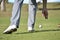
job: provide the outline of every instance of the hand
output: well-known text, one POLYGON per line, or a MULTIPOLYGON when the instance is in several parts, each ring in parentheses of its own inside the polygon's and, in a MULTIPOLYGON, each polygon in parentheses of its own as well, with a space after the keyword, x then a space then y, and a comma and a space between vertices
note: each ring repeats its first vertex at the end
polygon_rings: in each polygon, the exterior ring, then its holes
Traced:
POLYGON ((42 15, 46 18, 44 19, 48 19, 48 13, 47 9, 43 9, 42 11, 42 15))

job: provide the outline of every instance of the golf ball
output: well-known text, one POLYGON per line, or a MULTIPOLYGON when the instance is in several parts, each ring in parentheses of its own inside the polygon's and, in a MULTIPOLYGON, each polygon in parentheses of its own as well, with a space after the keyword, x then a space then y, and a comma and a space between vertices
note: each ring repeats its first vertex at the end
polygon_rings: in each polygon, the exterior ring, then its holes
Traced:
POLYGON ((39 28, 42 28, 42 25, 39 25, 39 28))

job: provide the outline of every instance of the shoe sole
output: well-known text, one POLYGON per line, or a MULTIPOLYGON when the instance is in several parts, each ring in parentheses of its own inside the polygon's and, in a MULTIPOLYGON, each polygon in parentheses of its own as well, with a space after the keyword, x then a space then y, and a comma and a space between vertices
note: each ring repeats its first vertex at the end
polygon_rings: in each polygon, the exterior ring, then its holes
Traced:
POLYGON ((30 33, 31 31, 31 33, 35 31, 33 30, 29 30, 30 33))
POLYGON ((11 34, 13 32, 17 31, 17 29, 10 29, 12 30, 2 33, 5 34, 11 34))

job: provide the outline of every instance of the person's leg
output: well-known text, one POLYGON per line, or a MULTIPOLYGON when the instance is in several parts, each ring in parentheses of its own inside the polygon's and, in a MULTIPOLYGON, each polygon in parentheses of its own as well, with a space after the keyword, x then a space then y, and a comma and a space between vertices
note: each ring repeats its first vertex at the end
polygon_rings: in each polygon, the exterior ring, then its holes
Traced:
POLYGON ((36 9, 37 7, 36 0, 29 0, 29 10, 28 21, 28 32, 30 30, 34 30, 34 27, 36 15, 36 9))
POLYGON ((23 1, 24 0, 15 0, 13 7, 11 20, 11 24, 10 25, 3 33, 7 33, 5 34, 11 33, 17 30, 17 26, 19 26, 20 16, 21 12, 21 8, 23 1))
POLYGON ((15 0, 13 7, 11 20, 11 24, 9 25, 14 25, 19 26, 20 17, 22 4, 23 2, 23 0, 15 0))

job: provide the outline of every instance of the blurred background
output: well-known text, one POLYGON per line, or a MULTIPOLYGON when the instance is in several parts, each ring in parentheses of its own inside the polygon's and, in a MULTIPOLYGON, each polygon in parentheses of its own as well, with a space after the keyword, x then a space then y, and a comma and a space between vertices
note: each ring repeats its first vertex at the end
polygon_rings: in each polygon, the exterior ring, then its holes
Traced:
POLYGON ((60 40, 60 0, 47 0, 48 4, 47 2, 48 16, 49 14, 47 21, 42 15, 42 7, 43 7, 42 3, 43 5, 42 0, 35 0, 37 1, 38 9, 37 7, 36 19, 35 28, 35 32, 34 33, 30 33, 27 31, 27 27, 28 15, 28 1, 30 0, 24 0, 24 4, 23 4, 21 12, 21 16, 20 25, 18 26, 20 26, 17 31, 18 32, 12 33, 14 34, 10 34, 6 35, 8 34, 3 34, 3 31, 8 27, 10 23, 10 19, 12 11, 12 7, 13 7, 14 0, 3 0, 1 4, 0 2, 0 40, 60 40), (39 27, 40 23, 42 25, 42 29, 40 31, 39 27))

